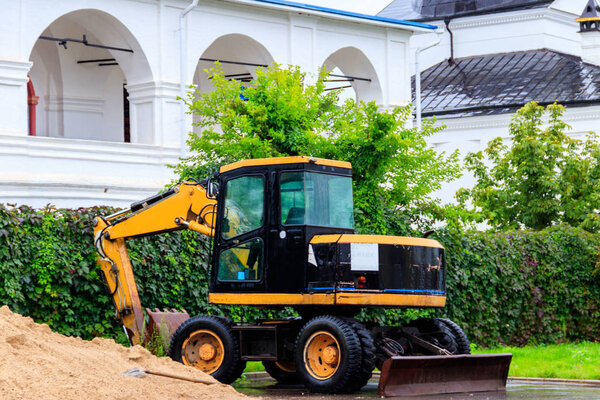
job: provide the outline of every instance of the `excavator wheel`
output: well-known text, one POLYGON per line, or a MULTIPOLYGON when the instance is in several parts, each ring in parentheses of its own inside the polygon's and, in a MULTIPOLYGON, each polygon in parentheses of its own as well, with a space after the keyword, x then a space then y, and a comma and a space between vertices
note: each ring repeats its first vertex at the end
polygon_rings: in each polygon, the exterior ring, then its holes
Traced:
POLYGON ((231 329, 231 321, 220 317, 201 315, 190 318, 177 329, 172 338, 168 353, 169 357, 188 366, 194 367, 212 376, 220 382, 228 384, 236 380, 244 370, 246 362, 241 360, 239 354, 239 344, 231 329))
POLYGON ((262 363, 266 371, 269 375, 280 383, 287 384, 297 384, 302 382, 296 371, 294 362, 286 361, 263 361, 262 363))
POLYGON ((467 337, 465 333, 460 326, 451 320, 450 319, 440 318, 439 321, 446 326, 451 333, 453 337, 456 344, 456 352, 453 354, 471 354, 470 346, 470 342, 467 337))
POLYGON ((376 347, 370 331, 361 323, 353 319, 346 320, 352 325, 358 336, 361 344, 362 354, 362 358, 360 371, 350 384, 350 388, 348 392, 358 391, 367 384, 372 375, 373 369, 375 368, 376 352, 376 347))
MULTIPOLYGON (((460 354, 458 351, 459 343, 452 330, 445 322, 437 318, 421 318, 412 322, 411 325, 417 327, 420 333, 420 337, 430 343, 447 351, 452 354, 460 354)), ((426 351, 425 354, 431 354, 425 349, 420 349, 426 351)))
POLYGON ((333 316, 326 315, 316 317, 307 322, 298 334, 295 345, 295 361, 297 373, 307 388, 312 392, 327 393, 344 393, 357 390, 353 384, 356 377, 361 376, 362 356, 361 339, 349 321, 333 316))

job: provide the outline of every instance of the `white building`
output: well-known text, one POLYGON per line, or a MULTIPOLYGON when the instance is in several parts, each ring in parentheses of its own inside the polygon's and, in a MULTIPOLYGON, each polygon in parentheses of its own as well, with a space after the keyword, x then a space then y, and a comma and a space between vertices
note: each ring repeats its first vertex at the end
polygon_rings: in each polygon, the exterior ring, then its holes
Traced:
POLYGON ((161 190, 173 177, 166 164, 176 164, 182 149, 182 138, 192 129, 190 116, 184 116, 182 104, 177 99, 183 89, 194 82, 204 91, 211 86, 202 70, 212 65, 212 60, 222 60, 226 75, 247 76, 252 74, 256 65, 267 65, 273 62, 298 65, 312 74, 324 65, 346 75, 364 78, 350 82, 358 99, 375 101, 382 106, 404 105, 410 101, 410 38, 413 33, 432 31, 431 25, 356 14, 277 0, 60 0, 4 0, 0 22, 0 202, 42 206, 49 203, 59 206, 76 207, 100 204, 123 206, 161 190))
MULTIPOLYGON (((580 29, 580 23, 575 21, 584 12, 600 13, 600 5, 594 0, 396 0, 378 14, 382 16, 414 20, 439 25, 441 43, 421 53, 423 117, 437 116, 439 123, 448 127, 430 140, 437 149, 451 152, 458 148, 463 156, 468 152, 483 150, 494 137, 509 137, 509 124, 512 113, 525 103, 535 99, 545 105, 556 100, 567 107, 565 121, 572 126, 572 136, 581 138, 591 131, 600 131, 600 21, 590 19, 589 29, 580 29)), ((459 180, 445 185, 439 196, 446 202, 452 201, 457 188, 471 186, 475 180, 467 174, 459 180)), ((438 35, 433 33, 412 36, 411 55, 418 48, 436 42, 438 35)))

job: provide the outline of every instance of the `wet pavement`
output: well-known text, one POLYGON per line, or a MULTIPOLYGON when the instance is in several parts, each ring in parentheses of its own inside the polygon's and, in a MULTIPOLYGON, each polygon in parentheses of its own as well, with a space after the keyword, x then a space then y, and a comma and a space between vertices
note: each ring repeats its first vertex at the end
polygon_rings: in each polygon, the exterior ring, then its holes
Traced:
MULTIPOLYGON (((424 400, 502 400, 506 399, 515 400, 569 399, 576 400, 600 399, 600 385, 590 385, 569 383, 545 382, 533 382, 517 380, 508 380, 506 392, 460 393, 462 394, 409 397, 413 399, 424 400)), ((351 395, 329 395, 311 394, 302 386, 280 385, 276 384, 271 380, 266 381, 250 381, 235 386, 237 390, 250 396, 258 396, 269 399, 302 399, 309 398, 314 400, 335 398, 336 400, 347 399, 361 399, 378 398, 377 392, 377 381, 372 381, 359 392, 351 395)))

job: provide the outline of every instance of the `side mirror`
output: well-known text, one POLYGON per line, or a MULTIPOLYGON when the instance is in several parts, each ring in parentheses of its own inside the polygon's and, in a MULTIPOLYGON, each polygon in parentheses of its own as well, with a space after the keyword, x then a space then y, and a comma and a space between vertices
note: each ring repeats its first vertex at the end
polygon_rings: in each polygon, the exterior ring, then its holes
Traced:
POLYGON ((207 192, 209 197, 212 198, 216 198, 217 195, 219 191, 219 186, 218 182, 214 181, 211 179, 209 179, 207 185, 207 192))
POLYGON ((423 233, 422 237, 425 238, 427 238, 432 234, 436 232, 435 230, 429 230, 424 233, 423 233))

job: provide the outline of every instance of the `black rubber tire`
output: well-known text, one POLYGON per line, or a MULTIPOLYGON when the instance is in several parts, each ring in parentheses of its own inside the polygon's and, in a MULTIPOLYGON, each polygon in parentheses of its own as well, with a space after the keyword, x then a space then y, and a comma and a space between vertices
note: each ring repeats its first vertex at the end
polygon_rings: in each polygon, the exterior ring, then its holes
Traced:
POLYGON ((465 333, 459 325, 449 319, 441 318, 440 320, 451 332, 455 340, 457 349, 455 354, 471 354, 470 346, 470 342, 467 337, 465 333))
POLYGON ((435 318, 421 318, 410 324, 417 327, 422 334, 422 338, 432 343, 433 344, 446 350, 453 354, 458 354, 458 343, 452 331, 441 319, 435 318))
POLYGON ((279 383, 286 384, 298 384, 302 383, 302 381, 296 372, 292 372, 286 371, 282 369, 273 361, 261 361, 264 367, 266 372, 279 383))
POLYGON ((341 318, 333 316, 326 315, 324 316, 318 316, 313 318, 305 324, 298 334, 295 345, 295 358, 296 370, 303 383, 311 392, 326 393, 347 393, 355 390, 351 384, 361 372, 362 355, 360 339, 355 330, 349 322, 341 318), (334 375, 326 379, 322 380, 317 379, 310 374, 305 366, 304 357, 304 350, 306 343, 310 336, 319 331, 325 331, 334 336, 338 343, 340 348, 340 362, 337 370, 334 375))
POLYGON ((362 352, 361 367, 359 372, 350 384, 350 388, 349 392, 353 392, 358 391, 367 384, 372 375, 375 366, 376 356, 376 349, 373 337, 371 335, 370 331, 361 323, 353 319, 347 320, 352 326, 359 338, 361 346, 362 352))
POLYGON ((185 340, 194 332, 201 329, 209 330, 218 336, 224 347, 224 358, 220 367, 210 375, 222 383, 228 384, 240 377, 245 368, 246 362, 240 359, 239 350, 239 344, 231 329, 231 321, 222 317, 202 315, 191 318, 184 322, 175 332, 173 336, 169 347, 168 356, 174 360, 183 363, 182 358, 182 347, 185 340))

